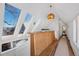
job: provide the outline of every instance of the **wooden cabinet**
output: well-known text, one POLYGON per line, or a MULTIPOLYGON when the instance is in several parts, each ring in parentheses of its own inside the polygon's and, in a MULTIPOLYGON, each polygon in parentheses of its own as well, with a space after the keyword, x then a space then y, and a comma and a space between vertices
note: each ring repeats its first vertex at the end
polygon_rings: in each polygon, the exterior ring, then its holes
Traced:
MULTIPOLYGON (((42 54, 45 55, 46 54, 45 50, 49 50, 47 49, 48 46, 50 48, 49 46, 51 46, 51 44, 54 45, 53 43, 55 43, 58 40, 55 38, 55 34, 54 31, 48 31, 48 32, 34 32, 34 33, 30 33, 30 38, 32 39, 30 41, 31 41, 31 46, 30 47, 31 48, 31 54, 33 56, 33 55, 37 55, 38 56, 38 55, 42 55, 42 54), (44 52, 44 53, 43 52, 44 52), (44 54, 45 53, 45 54, 44 54)), ((50 55, 47 53, 47 55, 50 55)), ((52 47, 51 50, 52 50, 52 47)), ((50 49, 49 49, 50 50, 50 49)))

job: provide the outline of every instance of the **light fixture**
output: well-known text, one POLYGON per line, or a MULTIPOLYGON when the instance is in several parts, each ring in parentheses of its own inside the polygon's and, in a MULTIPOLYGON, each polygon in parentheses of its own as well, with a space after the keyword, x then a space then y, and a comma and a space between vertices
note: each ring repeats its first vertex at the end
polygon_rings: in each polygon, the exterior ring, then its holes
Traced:
POLYGON ((55 17, 54 13, 51 12, 52 5, 50 5, 50 12, 49 12, 47 17, 50 22, 52 20, 55 19, 55 17))

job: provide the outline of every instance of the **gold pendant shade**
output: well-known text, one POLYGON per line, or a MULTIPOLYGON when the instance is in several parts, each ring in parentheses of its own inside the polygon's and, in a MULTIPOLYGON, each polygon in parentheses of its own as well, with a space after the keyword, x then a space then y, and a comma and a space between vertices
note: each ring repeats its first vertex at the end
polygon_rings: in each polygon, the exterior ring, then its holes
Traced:
POLYGON ((47 17, 48 17, 48 20, 56 18, 54 17, 56 16, 52 13, 49 13, 47 17))
MULTIPOLYGON (((49 14, 48 12, 48 14, 47 17, 50 22, 52 20, 55 19, 55 14, 51 12, 51 9, 49 14)), ((52 8, 52 5, 50 5, 50 9, 52 8)))

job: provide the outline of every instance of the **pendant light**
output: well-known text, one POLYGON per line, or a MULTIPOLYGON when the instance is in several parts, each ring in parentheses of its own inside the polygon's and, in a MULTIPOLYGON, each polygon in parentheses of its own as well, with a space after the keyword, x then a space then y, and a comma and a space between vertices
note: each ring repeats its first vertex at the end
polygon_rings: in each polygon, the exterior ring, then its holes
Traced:
POLYGON ((52 20, 56 18, 55 17, 54 13, 52 13, 52 9, 51 11, 52 8, 52 5, 49 6, 50 8, 50 12, 49 12, 47 17, 50 22, 52 20))

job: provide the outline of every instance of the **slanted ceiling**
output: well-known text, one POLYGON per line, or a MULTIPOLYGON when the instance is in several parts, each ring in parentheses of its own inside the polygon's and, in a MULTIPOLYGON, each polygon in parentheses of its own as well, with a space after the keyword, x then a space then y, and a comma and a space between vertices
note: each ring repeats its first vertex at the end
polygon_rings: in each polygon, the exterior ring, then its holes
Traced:
MULTIPOLYGON (((79 4, 77 3, 53 3, 55 4, 52 3, 53 6, 52 11, 54 11, 56 14, 57 12, 57 14, 61 19, 62 20, 67 23, 73 20, 75 19, 73 18, 77 18, 76 17, 79 13, 79 4), (53 10, 53 8, 54 8, 54 9, 53 10)), ((10 4, 17 7, 23 10, 23 11, 32 13, 33 15, 40 16, 46 16, 49 10, 49 5, 51 4, 47 3, 18 3, 14 4, 10 4)))

